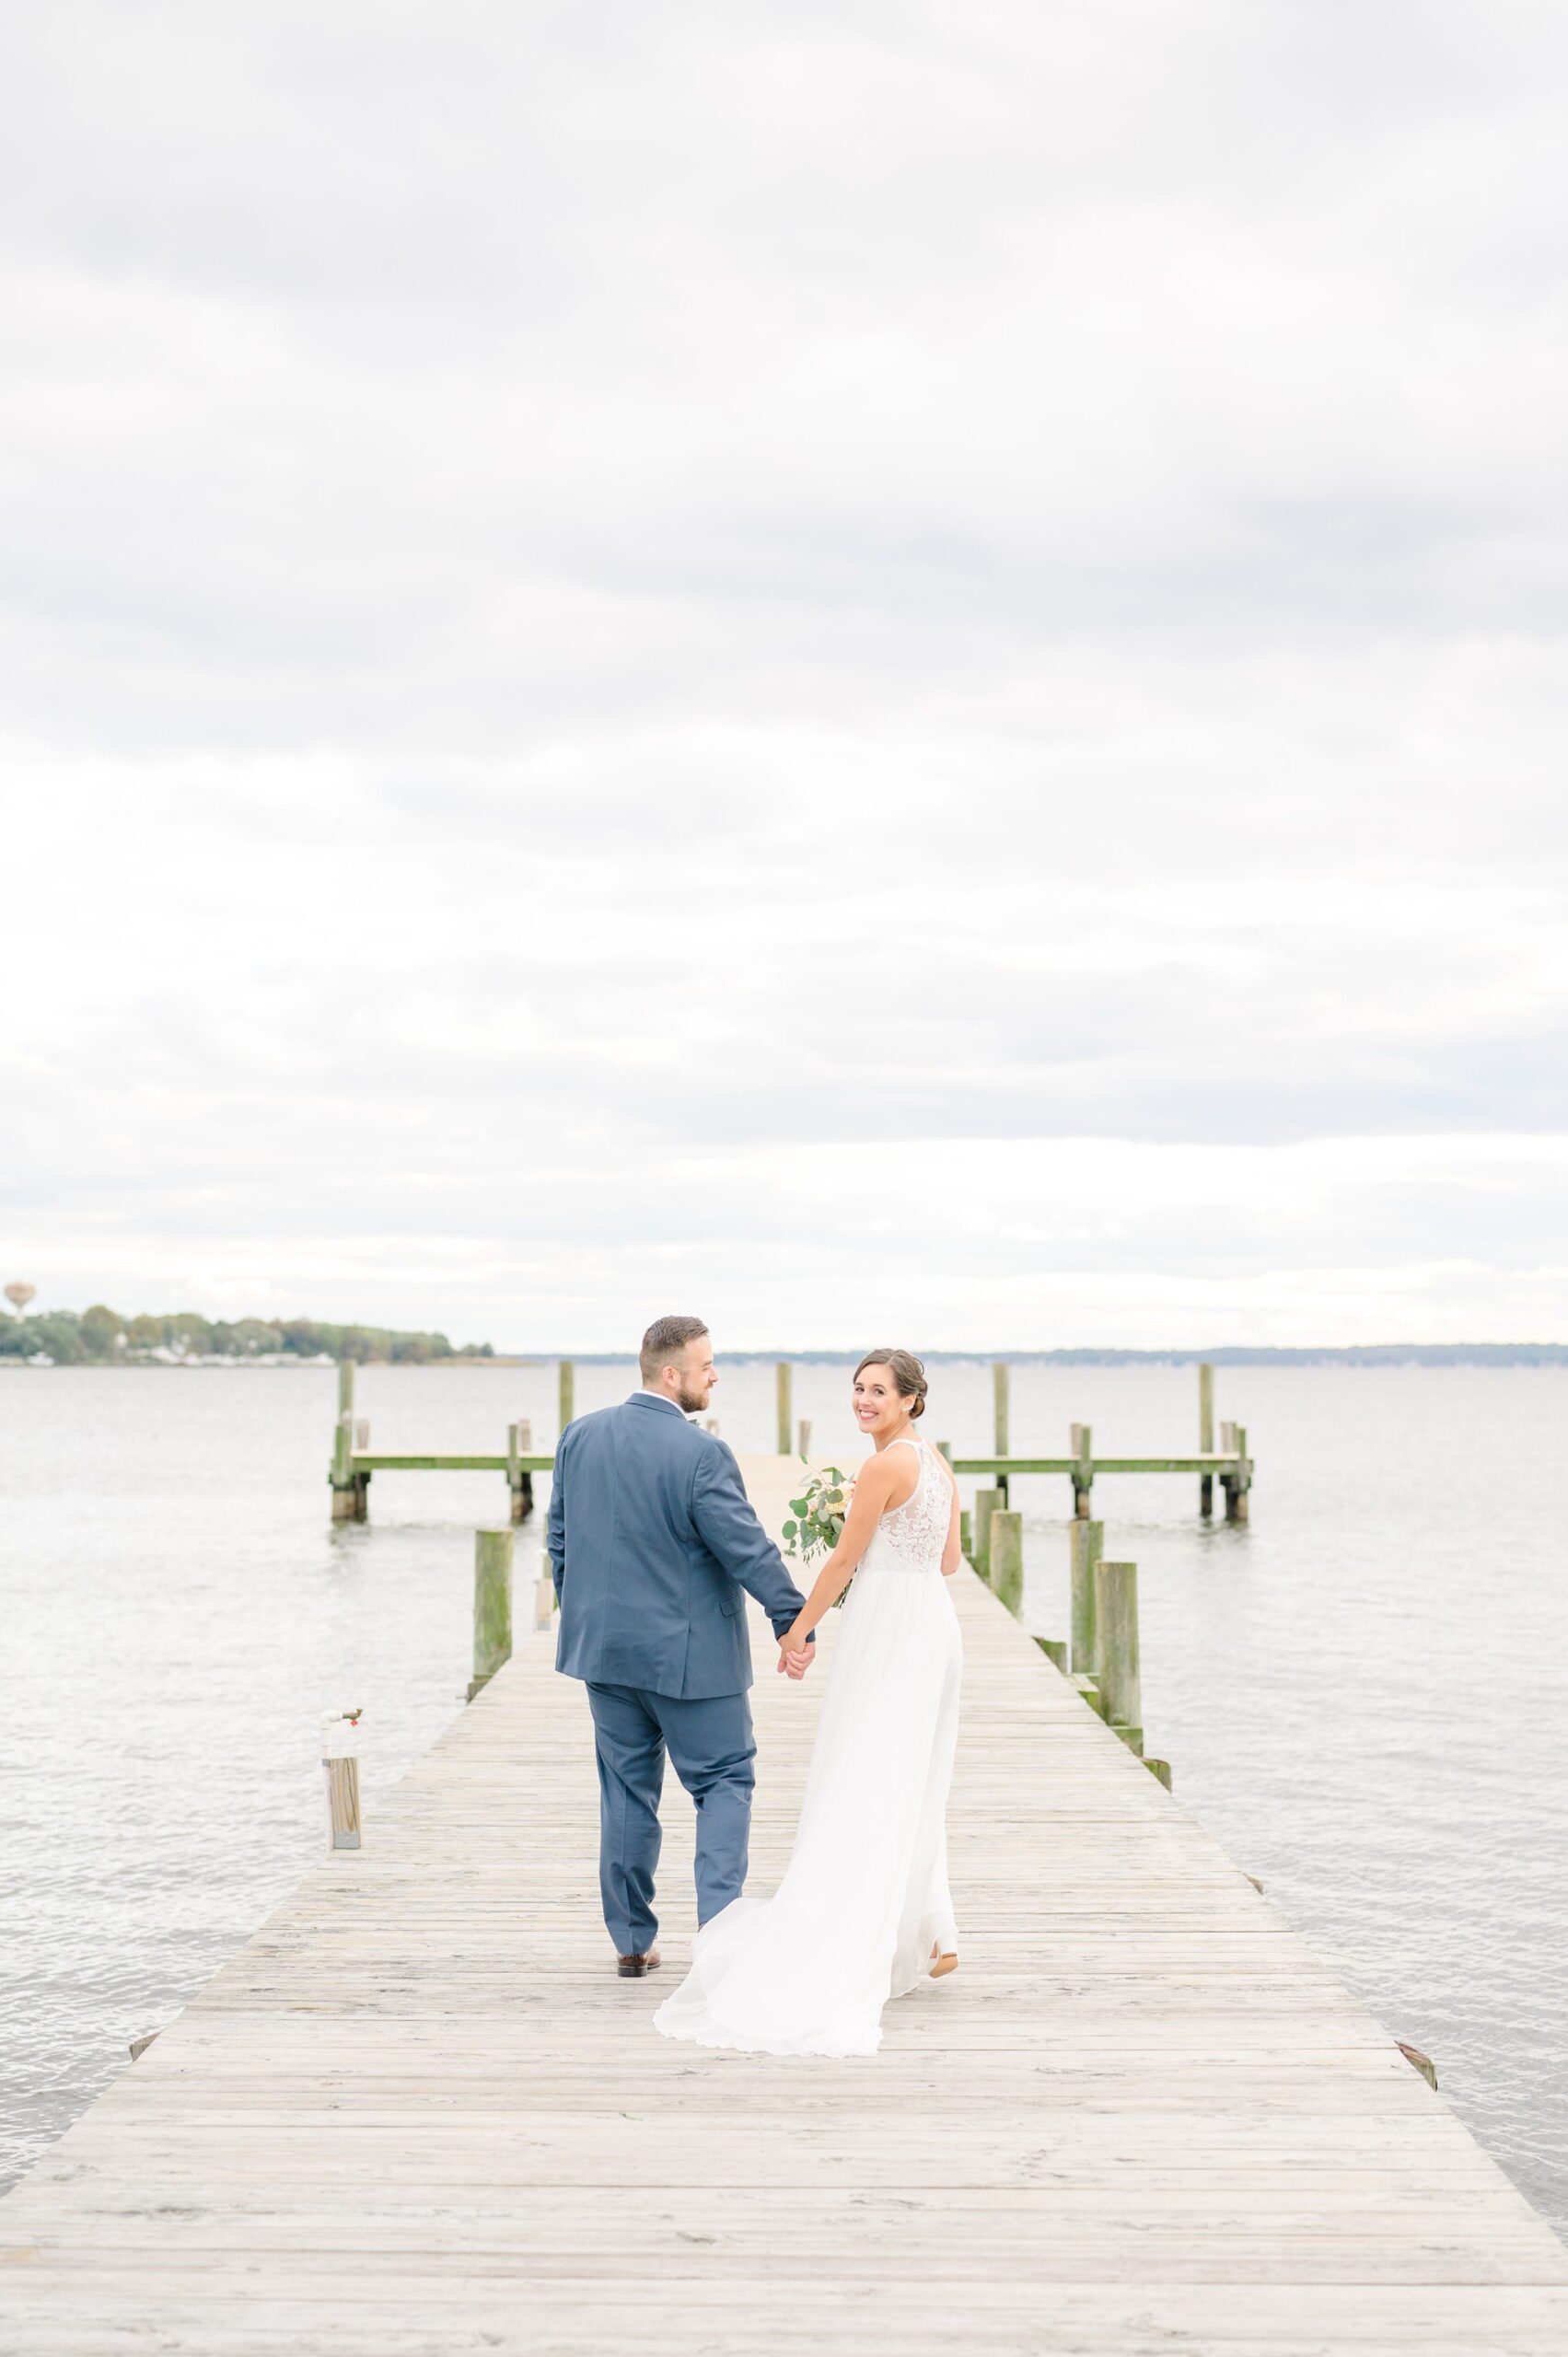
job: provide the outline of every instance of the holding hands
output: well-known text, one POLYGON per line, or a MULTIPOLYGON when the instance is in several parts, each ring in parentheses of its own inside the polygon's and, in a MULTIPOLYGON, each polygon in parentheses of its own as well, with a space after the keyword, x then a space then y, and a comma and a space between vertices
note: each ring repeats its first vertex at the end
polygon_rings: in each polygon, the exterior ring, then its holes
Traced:
POLYGON ((779 1638, 780 1654, 777 1666, 779 1672, 796 1681, 804 1678, 813 1660, 815 1649, 814 1640, 797 1641, 792 1630, 779 1638))

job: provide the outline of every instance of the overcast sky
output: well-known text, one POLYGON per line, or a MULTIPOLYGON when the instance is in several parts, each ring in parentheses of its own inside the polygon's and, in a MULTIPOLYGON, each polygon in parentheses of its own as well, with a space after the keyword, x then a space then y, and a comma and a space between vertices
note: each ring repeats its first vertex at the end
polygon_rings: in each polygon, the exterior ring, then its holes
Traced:
POLYGON ((1568 692, 1563 419, 1568 413, 1568 18, 1560 6, 1362 0, 818 0, 54 6, 11 16, 0 129, 0 661, 5 770, 0 1255, 50 1303, 354 1316, 531 1348, 614 1348, 661 1309, 697 1307, 726 1345, 1018 1346, 1568 1336, 1568 692))

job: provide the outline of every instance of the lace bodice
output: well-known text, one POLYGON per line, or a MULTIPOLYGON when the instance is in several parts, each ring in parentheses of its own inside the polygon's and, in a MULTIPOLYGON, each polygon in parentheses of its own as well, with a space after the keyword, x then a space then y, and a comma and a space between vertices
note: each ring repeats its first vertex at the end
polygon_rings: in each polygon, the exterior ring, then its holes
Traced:
POLYGON ((951 1490, 943 1469, 934 1461, 936 1453, 928 1443, 908 1436, 888 1444, 891 1446, 912 1446, 918 1452, 919 1470, 915 1488, 909 1499, 882 1515, 865 1562, 905 1573, 941 1574, 942 1558, 951 1520, 951 1490))

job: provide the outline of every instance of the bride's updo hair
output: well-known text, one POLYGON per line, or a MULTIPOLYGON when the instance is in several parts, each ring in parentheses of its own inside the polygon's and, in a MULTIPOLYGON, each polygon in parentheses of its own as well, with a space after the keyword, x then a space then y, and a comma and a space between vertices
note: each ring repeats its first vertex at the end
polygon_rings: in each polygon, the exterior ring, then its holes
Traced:
POLYGON ((891 1374, 900 1397, 911 1399, 909 1413, 912 1421, 924 1413, 928 1386, 922 1361, 909 1351, 896 1348, 879 1348, 867 1353, 854 1370, 854 1380, 871 1364, 885 1364, 891 1374))

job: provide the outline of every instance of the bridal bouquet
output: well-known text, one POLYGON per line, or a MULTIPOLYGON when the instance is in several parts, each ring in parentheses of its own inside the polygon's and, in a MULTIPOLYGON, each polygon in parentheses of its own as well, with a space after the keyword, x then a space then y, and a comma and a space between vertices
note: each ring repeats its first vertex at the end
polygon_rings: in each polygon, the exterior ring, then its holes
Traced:
MULTIPOLYGON (((853 1498, 854 1481, 830 1466, 806 1484, 801 1494, 790 1501, 792 1518, 782 1526, 786 1555, 808 1561, 819 1553, 831 1550, 839 1543, 853 1498)), ((842 1594, 835 1602, 842 1604, 842 1594)))

